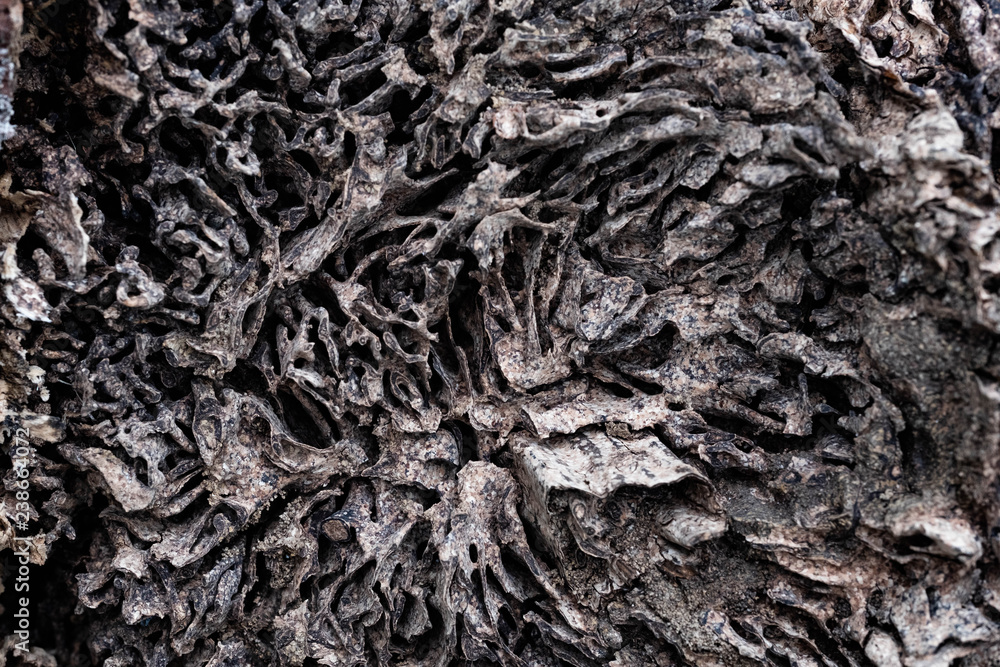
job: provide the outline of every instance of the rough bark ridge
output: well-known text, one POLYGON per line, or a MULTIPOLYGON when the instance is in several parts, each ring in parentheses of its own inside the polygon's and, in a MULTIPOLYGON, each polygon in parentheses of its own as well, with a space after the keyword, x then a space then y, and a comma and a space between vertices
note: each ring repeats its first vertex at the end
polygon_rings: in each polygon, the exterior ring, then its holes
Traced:
MULTIPOLYGON (((0 657, 0 664, 211 665, 707 665, 981 667, 1000 663, 1000 346, 1000 52, 1000 7, 991 0, 803 0, 792 5, 742 0, 350 0, 97 0, 25 4, 0 2, 0 126, 12 103, 16 133, 0 128, 1 400, 7 426, 28 425, 37 451, 32 483, 37 649, 29 658, 0 657)), ((6 471, 0 547, 12 546, 15 474, 6 471)))

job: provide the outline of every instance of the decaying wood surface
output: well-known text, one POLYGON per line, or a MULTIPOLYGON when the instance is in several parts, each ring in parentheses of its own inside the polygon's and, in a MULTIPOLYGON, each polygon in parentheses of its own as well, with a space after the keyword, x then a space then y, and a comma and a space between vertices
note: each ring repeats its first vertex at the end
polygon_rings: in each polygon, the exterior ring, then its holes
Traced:
MULTIPOLYGON (((30 2, 0 1, 0 366, 4 426, 28 426, 37 457, 31 469, 34 653, 17 657, 8 638, 0 664, 141 666, 374 665, 981 667, 1000 665, 1000 6, 993 0, 417 0, 106 0, 30 2)), ((6 470, 0 548, 13 547, 14 472, 6 470)), ((13 630, 9 569, 0 632, 13 630)))

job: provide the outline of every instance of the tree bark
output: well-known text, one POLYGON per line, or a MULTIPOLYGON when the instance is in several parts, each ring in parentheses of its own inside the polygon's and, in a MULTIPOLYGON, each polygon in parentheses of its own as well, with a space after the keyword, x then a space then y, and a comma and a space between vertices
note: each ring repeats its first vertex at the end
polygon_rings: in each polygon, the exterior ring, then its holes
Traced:
POLYGON ((1 665, 392 665, 985 667, 1000 664, 1000 188, 1000 11, 992 1, 536 0, 267 0, 0 1, 0 402, 11 465, 5 472, 0 547, 12 549, 0 594, 1 665), (16 576, 31 561, 30 590, 16 576))

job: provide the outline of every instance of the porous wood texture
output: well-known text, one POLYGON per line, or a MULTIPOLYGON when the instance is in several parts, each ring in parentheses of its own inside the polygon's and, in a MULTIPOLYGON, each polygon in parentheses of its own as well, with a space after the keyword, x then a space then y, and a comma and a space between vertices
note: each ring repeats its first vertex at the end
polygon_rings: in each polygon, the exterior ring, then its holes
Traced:
MULTIPOLYGON (((1000 7, 992 0, 452 0, 48 0, 0 3, 0 401, 6 428, 28 427, 36 454, 31 470, 34 654, 16 657, 8 639, 2 665, 136 666, 353 665, 984 667, 1000 665, 1000 242, 1000 7)), ((4 471, 0 548, 14 545, 15 472, 4 471)), ((0 633, 12 631, 14 602, 8 573, 0 633)))

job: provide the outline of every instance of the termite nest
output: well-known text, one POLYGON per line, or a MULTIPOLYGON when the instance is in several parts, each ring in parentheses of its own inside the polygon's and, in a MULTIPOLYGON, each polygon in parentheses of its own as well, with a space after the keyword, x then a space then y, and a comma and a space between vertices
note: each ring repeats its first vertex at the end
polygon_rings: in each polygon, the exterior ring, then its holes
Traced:
MULTIPOLYGON (((0 397, 6 426, 31 430, 34 652, 16 656, 9 638, 0 665, 142 666, 357 665, 984 667, 1000 662, 1000 242, 1000 10, 990 1, 650 0, 95 0, 47 3, 0 0, 0 397)), ((16 529, 9 511, 0 514, 0 547, 13 548, 16 529)), ((0 631, 12 631, 9 569, 0 631)), ((4 507, 14 507, 14 470, 4 470, 4 507)))

